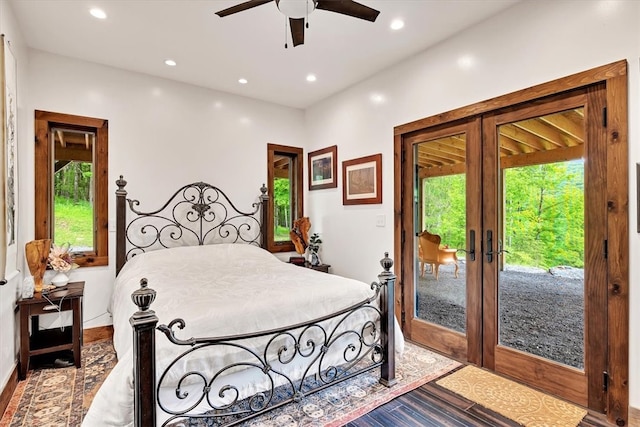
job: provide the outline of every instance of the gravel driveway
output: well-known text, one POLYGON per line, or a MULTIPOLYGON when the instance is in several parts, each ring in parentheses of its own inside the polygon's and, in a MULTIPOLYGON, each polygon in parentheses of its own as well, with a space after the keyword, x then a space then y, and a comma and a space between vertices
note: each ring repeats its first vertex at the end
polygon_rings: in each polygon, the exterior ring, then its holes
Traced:
MULTIPOLYGON (((499 284, 500 330, 500 344, 578 368, 584 368, 584 319, 583 270, 562 267, 551 269, 552 274, 546 270, 526 267, 508 266, 500 274, 499 284)), ((460 266, 459 278, 453 278, 453 266, 441 266, 437 282, 432 274, 426 273, 424 278, 419 278, 417 293, 417 317, 461 332, 465 332, 465 264, 461 261, 460 266)))

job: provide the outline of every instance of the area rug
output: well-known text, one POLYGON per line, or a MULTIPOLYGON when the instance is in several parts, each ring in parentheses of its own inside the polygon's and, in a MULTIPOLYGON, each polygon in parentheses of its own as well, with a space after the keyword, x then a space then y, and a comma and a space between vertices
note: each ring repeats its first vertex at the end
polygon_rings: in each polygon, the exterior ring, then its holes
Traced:
POLYGON ((527 427, 534 427, 551 426, 566 427, 577 426, 583 418, 587 415, 587 411, 578 407, 525 386, 472 366, 467 366, 437 381, 436 384, 509 418, 527 427))
MULTIPOLYGON (((412 344, 406 342, 404 352, 396 357, 396 385, 389 388, 379 383, 380 373, 378 368, 313 394, 306 396, 298 403, 291 403, 240 425, 246 427, 339 427, 352 421, 395 398, 445 374, 462 364, 412 344)), ((194 419, 171 423, 171 427, 205 427, 232 422, 231 418, 218 420, 212 418, 194 419)))
POLYGON ((82 347, 82 367, 76 370, 75 366, 63 368, 40 368, 29 371, 25 380, 20 382, 0 422, 0 427, 70 426, 75 427, 80 425, 84 416, 90 405, 94 395, 116 362, 115 352, 111 340, 104 340, 91 343, 82 347))
MULTIPOLYGON (((307 397, 298 404, 291 404, 247 422, 243 425, 256 427, 279 426, 337 427, 352 421, 391 400, 445 374, 461 364, 414 345, 406 343, 404 353, 396 359, 396 376, 398 383, 389 389, 379 383, 379 368, 307 397)), ((101 341, 82 347, 82 368, 37 369, 29 372, 26 380, 20 383, 0 423, 0 427, 79 426, 97 390, 115 364, 115 354, 111 341, 101 341)))

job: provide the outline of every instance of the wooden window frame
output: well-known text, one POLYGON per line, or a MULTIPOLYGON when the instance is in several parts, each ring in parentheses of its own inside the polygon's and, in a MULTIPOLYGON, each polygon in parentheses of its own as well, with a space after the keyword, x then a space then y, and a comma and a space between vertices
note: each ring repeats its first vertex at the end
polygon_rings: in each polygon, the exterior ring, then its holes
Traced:
POLYGON ((267 206, 267 230, 266 234, 267 242, 266 249, 272 253, 279 252, 287 252, 296 251, 292 241, 280 241, 276 242, 274 239, 274 190, 273 186, 275 175, 274 166, 274 158, 276 154, 286 155, 293 159, 293 179, 291 185, 291 190, 294 197, 292 211, 296 215, 292 219, 292 221, 303 216, 303 150, 302 148, 273 144, 267 144, 267 183, 269 200, 267 206))
POLYGON ((104 266, 109 264, 108 251, 108 120, 94 118, 35 110, 35 165, 34 169, 35 181, 35 239, 47 239, 52 237, 52 207, 51 182, 53 178, 51 157, 52 153, 49 139, 51 128, 60 127, 91 132, 95 132, 96 138, 94 149, 94 251, 75 253, 74 261, 81 267, 96 266, 104 266))

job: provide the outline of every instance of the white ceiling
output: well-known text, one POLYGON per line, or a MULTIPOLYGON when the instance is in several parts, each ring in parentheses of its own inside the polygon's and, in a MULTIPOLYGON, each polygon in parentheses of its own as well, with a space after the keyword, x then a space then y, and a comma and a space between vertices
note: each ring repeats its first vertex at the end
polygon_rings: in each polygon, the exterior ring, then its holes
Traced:
POLYGON ((374 23, 322 10, 315 10, 309 17, 310 28, 305 32, 305 44, 293 48, 288 30, 289 49, 285 49, 285 18, 272 2, 221 19, 214 13, 244 0, 10 0, 11 5, 27 43, 31 48, 170 79, 297 108, 305 108, 441 41, 511 6, 518 0, 360 0, 364 4, 382 12, 374 23), (101 7, 109 17, 102 21, 92 17, 89 13, 91 7, 101 7), (390 22, 398 18, 405 20, 405 27, 398 31, 390 30, 390 22), (177 67, 167 67, 164 62, 168 57, 177 60, 177 67), (317 81, 311 84, 305 80, 308 73, 317 75, 317 81), (242 76, 250 82, 245 85, 237 83, 242 76))

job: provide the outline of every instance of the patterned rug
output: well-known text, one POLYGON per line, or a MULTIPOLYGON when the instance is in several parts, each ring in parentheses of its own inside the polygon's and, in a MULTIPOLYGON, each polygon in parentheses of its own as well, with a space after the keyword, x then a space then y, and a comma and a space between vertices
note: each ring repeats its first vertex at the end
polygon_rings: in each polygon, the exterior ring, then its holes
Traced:
MULTIPOLYGON (((300 404, 291 404, 245 423, 246 427, 294 426, 317 427, 322 426, 337 427, 349 422, 391 400, 449 372, 461 364, 445 357, 406 342, 404 354, 396 359, 396 376, 398 383, 390 389, 379 384, 379 368, 307 397, 300 404)), ((0 423, 0 427, 79 426, 97 390, 115 364, 115 353, 110 340, 87 344, 82 351, 82 368, 35 369, 28 372, 27 380, 20 382, 0 423)))
MULTIPOLYGON (((397 384, 390 388, 386 387, 379 383, 379 369, 373 370, 321 391, 305 397, 300 403, 292 403, 242 424, 246 427, 338 427, 350 422, 399 396, 443 375, 462 364, 407 342, 403 354, 396 358, 396 374, 397 384)), ((176 426, 200 427, 214 425, 201 420, 194 420, 190 423, 175 423, 176 426)))
POLYGON ((0 427, 79 426, 96 392, 116 362, 115 352, 111 340, 102 340, 83 346, 82 351, 82 367, 76 370, 75 366, 61 368, 37 368, 28 372, 26 380, 19 383, 5 412, 0 422, 0 427))
POLYGON ((515 382, 472 366, 467 366, 437 381, 437 384, 483 406, 501 414, 527 427, 534 427, 551 426, 566 427, 577 426, 583 418, 587 415, 587 411, 576 406, 537 391, 515 382))

